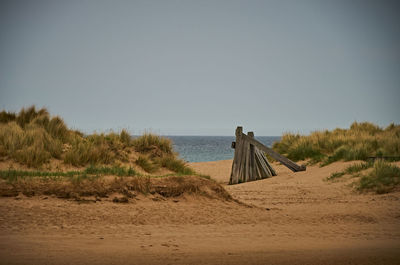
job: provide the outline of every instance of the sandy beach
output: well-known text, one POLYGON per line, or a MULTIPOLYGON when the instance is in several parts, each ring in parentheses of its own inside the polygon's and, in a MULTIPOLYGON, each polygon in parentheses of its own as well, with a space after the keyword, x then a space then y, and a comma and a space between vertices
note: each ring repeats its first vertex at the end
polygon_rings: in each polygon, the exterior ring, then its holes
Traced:
POLYGON ((244 265, 400 265, 400 26, 400 1, 387 0, 339 1, 226 1, 102 1, 0 0, 0 265, 187 265, 244 265))
POLYGON ((351 179, 329 182, 324 179, 334 172, 342 169, 352 162, 338 162, 325 167, 311 166, 304 172, 293 173, 281 165, 274 164, 279 176, 263 180, 231 186, 227 185, 232 160, 192 163, 191 167, 221 183, 238 202, 188 195, 167 199, 153 195, 138 195, 135 200, 127 204, 117 204, 107 199, 95 202, 83 203, 46 196, 0 198, 0 264, 223 264, 400 264, 400 191, 382 195, 357 193, 349 186, 351 179))

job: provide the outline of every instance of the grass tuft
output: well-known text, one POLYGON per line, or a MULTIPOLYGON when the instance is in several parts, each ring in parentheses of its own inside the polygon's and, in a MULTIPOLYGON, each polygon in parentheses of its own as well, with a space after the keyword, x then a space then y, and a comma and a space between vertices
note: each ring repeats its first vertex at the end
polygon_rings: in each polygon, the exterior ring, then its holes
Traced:
POLYGON ((400 185, 400 168, 387 162, 383 161, 378 161, 374 163, 373 170, 369 174, 362 176, 356 188, 360 191, 373 191, 379 194, 387 193, 393 190, 400 185))
POLYGON ((161 166, 166 168, 179 174, 186 175, 194 175, 196 174, 194 170, 187 166, 186 166, 185 162, 172 156, 166 156, 159 159, 159 162, 161 166))
POLYGON ((170 139, 161 137, 150 133, 145 133, 145 134, 132 140, 132 144, 135 148, 135 150, 141 153, 149 153, 153 156, 158 157, 160 157, 164 155, 169 155, 173 154, 172 143, 170 139))
POLYGON ((328 180, 332 180, 337 179, 345 175, 345 172, 335 172, 331 174, 327 179, 328 180))
POLYGON ((131 167, 128 168, 115 166, 113 167, 98 167, 91 165, 84 170, 84 173, 88 174, 105 175, 111 175, 123 177, 124 176, 135 176, 139 174, 131 167))
POLYGON ((349 166, 345 169, 345 173, 348 174, 353 174, 358 173, 362 171, 372 167, 374 164, 375 163, 367 162, 364 162, 360 163, 356 163, 350 166, 349 166))
POLYGON ((343 171, 339 172, 335 172, 330 175, 331 176, 327 178, 327 180, 331 180, 339 178, 347 174, 348 175, 357 176, 358 173, 372 167, 375 164, 371 162, 362 162, 360 163, 356 163, 345 168, 343 171))
POLYGON ((80 179, 85 178, 88 176, 98 176, 111 175, 121 177, 140 176, 134 169, 130 167, 128 168, 115 166, 113 167, 97 167, 92 165, 83 170, 75 171, 65 171, 67 172, 59 171, 36 171, 16 170, 12 169, 6 170, 0 170, 0 178, 9 181, 14 181, 18 179, 39 177, 44 179, 49 178, 51 179, 60 177, 64 177, 71 178, 79 176, 80 179))
POLYGON ((372 162, 366 163, 358 163, 350 166, 346 168, 342 171, 333 173, 326 179, 329 180, 334 180, 339 178, 347 174, 353 177, 360 177, 355 184, 358 191, 373 191, 379 194, 389 192, 393 190, 400 185, 400 168, 385 161, 381 160, 378 160, 373 163, 372 162), (372 167, 372 171, 366 173, 362 172, 372 167))
POLYGON ((144 170, 149 173, 155 172, 158 168, 158 166, 157 165, 152 163, 146 156, 141 156, 143 155, 139 156, 137 160, 136 159, 136 164, 138 165, 144 170))

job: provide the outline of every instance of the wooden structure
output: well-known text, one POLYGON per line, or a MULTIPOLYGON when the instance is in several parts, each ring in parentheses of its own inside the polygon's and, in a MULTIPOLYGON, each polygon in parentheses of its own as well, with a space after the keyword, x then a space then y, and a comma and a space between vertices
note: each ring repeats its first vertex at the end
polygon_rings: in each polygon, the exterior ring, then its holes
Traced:
POLYGON ((236 132, 236 142, 232 142, 232 148, 235 148, 234 158, 233 161, 231 175, 229 184, 235 184, 262 179, 272 176, 276 176, 276 173, 268 161, 264 153, 268 154, 271 157, 295 172, 307 170, 305 166, 300 166, 283 156, 254 139, 254 133, 249 131, 247 135, 243 133, 242 127, 237 127, 236 132))

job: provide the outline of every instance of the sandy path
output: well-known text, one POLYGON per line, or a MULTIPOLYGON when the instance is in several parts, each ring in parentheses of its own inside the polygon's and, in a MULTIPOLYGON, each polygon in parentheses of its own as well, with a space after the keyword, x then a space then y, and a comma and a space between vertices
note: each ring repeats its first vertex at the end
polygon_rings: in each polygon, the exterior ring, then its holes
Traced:
MULTIPOLYGON (((134 202, 127 204, 116 204, 106 200, 97 203, 83 204, 49 197, 19 198, 0 198, 0 264, 217 264, 400 264, 400 192, 383 195, 357 194, 348 186, 351 179, 332 183, 323 180, 332 172, 344 168, 347 163, 336 163, 323 168, 309 167, 306 172, 294 173, 279 165, 274 165, 279 176, 260 181, 225 187, 236 198, 246 203, 257 206, 252 208, 234 203, 189 196, 161 201, 157 197, 141 196, 134 202)), ((217 162, 195 163, 190 165, 203 174, 207 174, 224 184, 229 180, 231 160, 217 162)))
POLYGON ((211 176, 211 177, 219 183, 225 183, 225 184, 229 183, 229 181, 232 165, 232 160, 219 160, 221 161, 200 162, 192 163, 188 163, 188 165, 197 171, 203 174, 211 176))

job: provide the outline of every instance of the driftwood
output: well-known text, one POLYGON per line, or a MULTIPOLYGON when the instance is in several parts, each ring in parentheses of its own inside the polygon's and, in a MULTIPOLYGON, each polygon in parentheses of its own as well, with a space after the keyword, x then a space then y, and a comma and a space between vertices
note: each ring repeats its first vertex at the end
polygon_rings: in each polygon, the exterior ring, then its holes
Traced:
POLYGON ((268 161, 264 153, 268 154, 273 158, 289 168, 294 172, 306 170, 305 166, 300 166, 254 139, 254 133, 249 131, 247 135, 243 133, 242 127, 237 127, 236 132, 236 142, 232 142, 232 146, 235 150, 230 180, 229 184, 235 184, 267 178, 271 176, 276 176, 277 174, 268 161))

